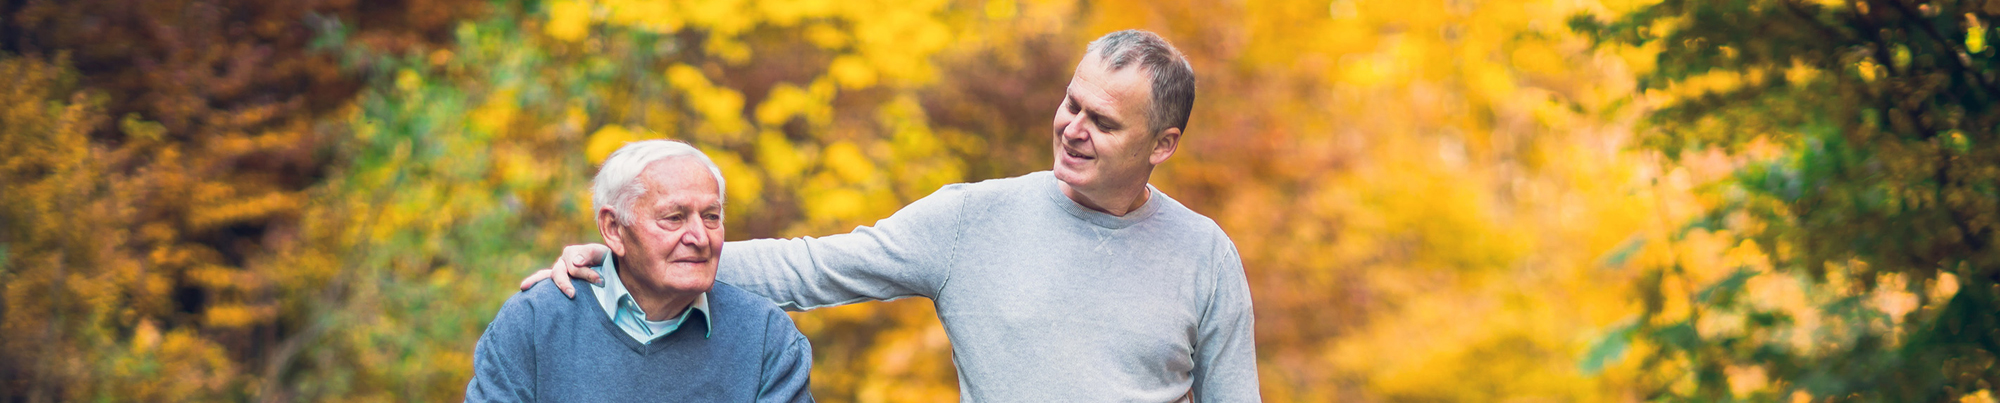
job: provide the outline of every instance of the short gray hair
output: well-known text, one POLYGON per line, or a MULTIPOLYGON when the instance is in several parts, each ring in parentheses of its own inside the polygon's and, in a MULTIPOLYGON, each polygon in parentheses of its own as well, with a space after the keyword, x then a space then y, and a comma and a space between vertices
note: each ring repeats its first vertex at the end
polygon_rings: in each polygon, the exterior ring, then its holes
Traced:
POLYGON ((1195 94, 1195 77, 1190 64, 1182 53, 1158 35, 1144 30, 1124 30, 1107 34, 1089 43, 1085 54, 1096 53, 1109 67, 1109 71, 1120 71, 1136 62, 1151 75, 1151 107, 1148 113, 1149 132, 1154 133, 1170 128, 1180 128, 1184 131, 1192 110, 1195 94))
POLYGON ((726 194, 724 190, 724 179, 718 166, 700 150, 684 142, 668 140, 645 140, 625 144, 606 159, 593 181, 592 189, 593 215, 608 205, 612 207, 616 218, 621 225, 632 225, 632 203, 647 191, 643 182, 636 180, 646 167, 655 162, 678 158, 691 158, 703 164, 713 175, 718 187, 718 201, 723 201, 726 194))

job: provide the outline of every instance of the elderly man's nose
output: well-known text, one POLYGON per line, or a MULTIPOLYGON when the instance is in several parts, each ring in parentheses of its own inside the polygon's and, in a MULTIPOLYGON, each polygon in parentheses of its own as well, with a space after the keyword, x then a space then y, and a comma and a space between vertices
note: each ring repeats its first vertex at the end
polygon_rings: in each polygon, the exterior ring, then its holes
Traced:
POLYGON ((682 243, 692 245, 707 245, 707 234, 699 224, 693 228, 689 228, 689 230, 684 232, 680 240, 682 243))

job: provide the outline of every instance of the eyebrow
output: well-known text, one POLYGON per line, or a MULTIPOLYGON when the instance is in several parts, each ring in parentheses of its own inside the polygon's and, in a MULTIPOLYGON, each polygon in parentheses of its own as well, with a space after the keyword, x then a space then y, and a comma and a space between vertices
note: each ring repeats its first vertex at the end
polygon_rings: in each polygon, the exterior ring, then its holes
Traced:
POLYGON ((1076 106, 1080 109, 1087 113, 1092 121, 1099 129, 1107 131, 1114 131, 1123 127, 1122 123, 1077 102, 1076 97, 1066 89, 1065 96, 1069 103, 1076 106))

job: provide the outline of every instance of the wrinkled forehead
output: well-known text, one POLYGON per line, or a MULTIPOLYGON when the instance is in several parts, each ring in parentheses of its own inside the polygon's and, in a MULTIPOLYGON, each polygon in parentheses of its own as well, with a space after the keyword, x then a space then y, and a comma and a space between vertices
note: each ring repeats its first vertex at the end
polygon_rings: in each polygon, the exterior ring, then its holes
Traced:
POLYGON ((719 199, 721 195, 719 186, 710 170, 698 160, 692 157, 672 157, 649 163, 641 172, 639 179, 645 186, 643 197, 654 198, 665 197, 679 200, 696 199, 691 201, 699 202, 719 199))

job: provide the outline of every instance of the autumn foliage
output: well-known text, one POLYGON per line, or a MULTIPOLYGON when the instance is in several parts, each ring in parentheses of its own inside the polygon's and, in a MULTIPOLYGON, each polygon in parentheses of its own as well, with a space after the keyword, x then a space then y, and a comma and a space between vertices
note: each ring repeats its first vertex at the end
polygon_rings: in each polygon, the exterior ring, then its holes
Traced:
MULTIPOLYGON (((0 396, 9 401, 132 400, 450 401, 462 398, 473 344, 521 276, 550 262, 562 245, 597 241, 585 189, 597 163, 624 142, 655 137, 687 140, 713 156, 728 178, 731 238, 832 235, 871 223, 946 184, 1018 175, 1049 168, 1049 121, 1086 42, 1106 32, 1134 27, 1159 32, 1190 56, 1200 92, 1181 150, 1154 175, 1152 184, 1220 224, 1241 249, 1255 302, 1261 380, 1266 401, 1626 401, 1665 397, 1770 399, 1843 395, 1849 388, 1815 386, 1732 340, 1819 342, 1808 328, 1740 326, 1746 308, 1829 313, 1827 301, 1859 300, 1918 314, 1866 329, 1893 334, 1938 316, 1942 273, 1987 273, 1991 268, 1928 267, 1830 252, 1839 240, 1756 231, 1811 223, 1814 234, 1865 234, 1859 227, 1770 199, 1780 184, 1742 179, 1815 146, 1785 132, 1848 133, 1910 150, 1957 153, 1946 203, 1990 240, 1993 190, 1987 133, 1968 126, 1924 144, 1889 142, 1902 120, 1844 122, 1856 132, 1796 125, 1796 105, 1868 107, 1862 96, 1810 87, 1753 108, 1710 94, 1763 85, 1745 75, 1817 74, 1839 83, 1924 82, 1897 63, 1938 63, 1920 50, 1846 72, 1835 45, 1827 65, 1734 65, 1736 76, 1694 74, 1719 48, 1656 43, 1651 36, 1616 36, 1670 23, 1684 2, 1272 0, 1255 2, 967 0, 134 1, 9 1, 0 11, 0 369, 0 396), (1810 251, 1811 264, 1770 263, 1792 251, 1810 251)), ((913 299, 794 313, 815 347, 813 389, 821 401, 949 402, 958 395, 949 342, 928 301, 913 299)), ((1890 151, 1899 179, 1935 160, 1890 151)), ((1950 378, 1955 396, 1990 396, 1978 377, 1950 378)), ((1825 183, 1873 183, 1868 175, 1829 175, 1825 183)), ((1987 361, 1949 361, 1981 375, 1993 372, 1987 361)), ((1936 122, 1986 115, 1946 107, 1936 122)), ((1991 254, 1951 255, 1976 265, 1991 254)))

